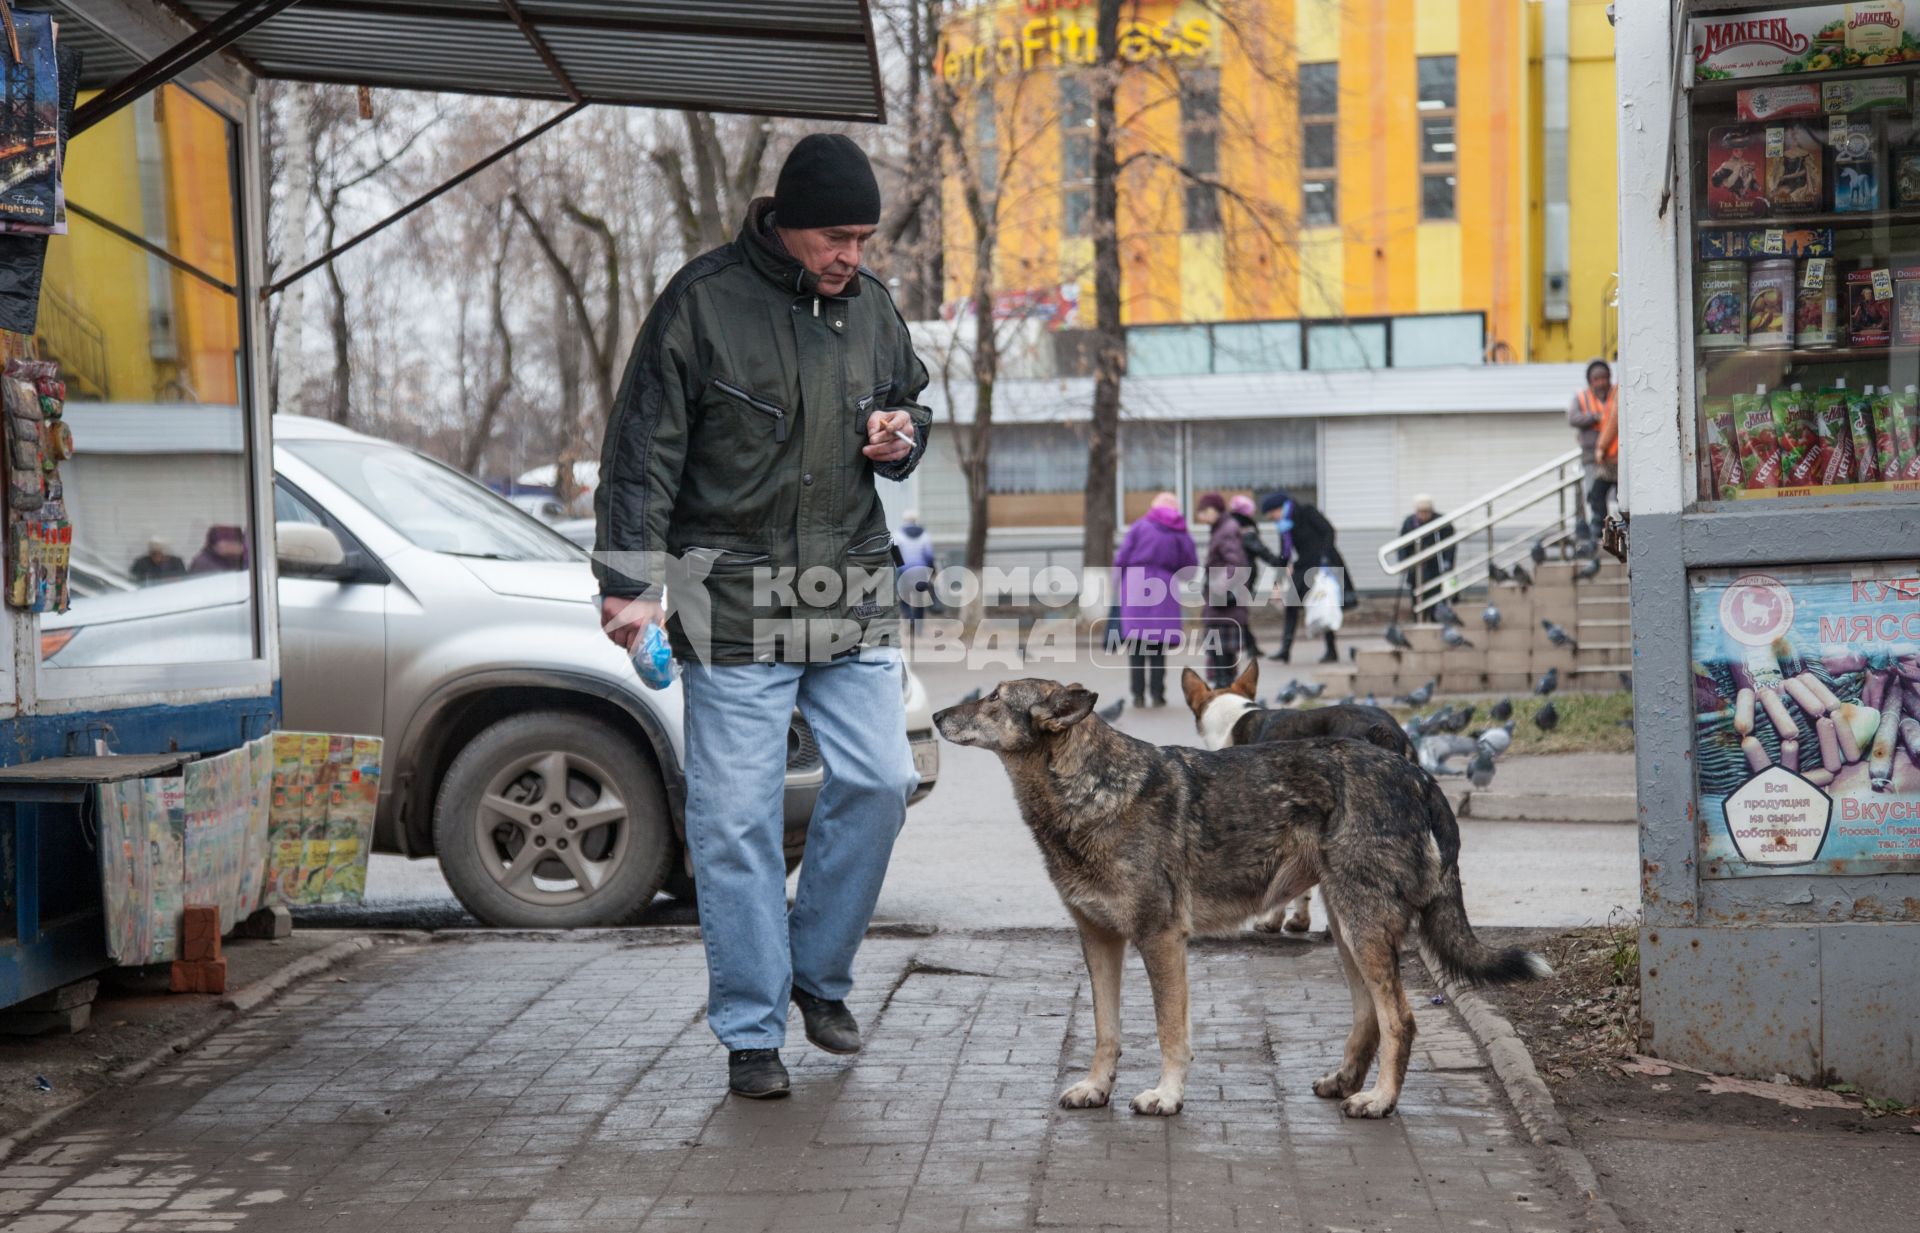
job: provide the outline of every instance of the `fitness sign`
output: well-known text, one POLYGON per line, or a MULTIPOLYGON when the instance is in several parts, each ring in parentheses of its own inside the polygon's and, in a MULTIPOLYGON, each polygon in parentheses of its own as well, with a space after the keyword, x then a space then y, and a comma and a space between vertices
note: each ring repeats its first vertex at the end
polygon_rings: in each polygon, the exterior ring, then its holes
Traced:
POLYGON ((1794 567, 1762 572, 1713 571, 1691 578, 1695 736, 1704 876, 1725 878, 1788 871, 1860 874, 1920 868, 1920 562, 1794 567))

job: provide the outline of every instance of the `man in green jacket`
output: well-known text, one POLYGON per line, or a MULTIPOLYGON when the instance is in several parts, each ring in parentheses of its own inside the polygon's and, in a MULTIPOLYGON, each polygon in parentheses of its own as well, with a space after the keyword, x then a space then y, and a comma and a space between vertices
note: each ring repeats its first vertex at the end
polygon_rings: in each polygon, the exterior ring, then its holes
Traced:
POLYGON ((880 192, 865 154, 846 136, 814 134, 798 143, 782 168, 774 197, 754 202, 737 240, 684 266, 653 306, 635 344, 603 443, 595 555, 607 635, 631 652, 651 624, 664 624, 683 670, 687 830, 709 969, 709 1024, 729 1052, 729 1088, 744 1097, 784 1097, 789 1080, 780 1059, 790 1000, 801 1008, 809 1041, 836 1054, 860 1049, 859 1028, 845 1006, 854 955, 870 919, 916 777, 905 732, 891 541, 874 478, 905 479, 924 452, 931 412, 914 402, 929 380, 884 285, 859 263, 881 217, 880 192), (825 766, 793 909, 786 910, 782 830, 787 728, 796 704, 811 725, 825 766))

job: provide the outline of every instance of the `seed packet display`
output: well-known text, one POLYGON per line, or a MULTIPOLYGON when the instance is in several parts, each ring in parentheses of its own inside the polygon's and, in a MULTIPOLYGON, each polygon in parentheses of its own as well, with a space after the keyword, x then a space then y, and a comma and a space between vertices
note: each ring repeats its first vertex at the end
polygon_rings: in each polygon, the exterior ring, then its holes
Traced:
POLYGON ((1844 213, 1877 211, 1882 207, 1882 187, 1875 130, 1870 119, 1863 118, 1851 120, 1836 118, 1830 123, 1828 140, 1833 152, 1834 211, 1844 213))
POLYGON ((1874 278, 1875 273, 1882 275, 1880 281, 1891 287, 1890 270, 1862 270, 1849 271, 1846 277, 1846 298, 1849 341, 1853 347, 1886 347, 1891 339, 1893 296, 1882 296, 1874 278))
POLYGON ((1815 426, 1815 410, 1813 396, 1797 386, 1774 390, 1769 399, 1779 451, 1782 487, 1808 487, 1816 481, 1819 463, 1818 436, 1815 426))
POLYGON ((1904 149, 1893 152, 1890 175, 1893 203, 1896 208, 1920 206, 1920 149, 1904 149))
POLYGON ((1815 400, 1815 425, 1821 444, 1821 464, 1819 482, 1823 487, 1854 483, 1855 473, 1851 434, 1848 425, 1847 396, 1843 387, 1821 390, 1815 400))
POLYGON ((1708 136, 1706 176, 1708 214, 1715 218, 1747 218, 1767 213, 1765 140, 1763 129, 1755 126, 1722 126, 1711 129, 1708 136))
POLYGON ((1701 266, 1698 274, 1696 332, 1698 346, 1703 350, 1737 349, 1745 345, 1747 337, 1747 297, 1748 276, 1746 263, 1738 260, 1710 261, 1701 266))
POLYGON ((1739 450, 1732 400, 1725 398, 1709 398, 1704 409, 1707 449, 1709 493, 1712 499, 1734 500, 1742 486, 1739 450))
POLYGON ((1822 209, 1825 198, 1825 147, 1809 125, 1798 121, 1764 128, 1766 206, 1773 214, 1812 213, 1822 209))
POLYGON ((1786 348, 1792 345, 1795 318, 1796 274, 1795 263, 1786 257, 1752 262, 1748 274, 1747 346, 1754 348, 1786 348))
POLYGON ((1771 489, 1779 486, 1782 473, 1777 432, 1772 410, 1764 387, 1759 387, 1754 393, 1733 395, 1732 409, 1740 462, 1742 487, 1747 490, 1771 489))

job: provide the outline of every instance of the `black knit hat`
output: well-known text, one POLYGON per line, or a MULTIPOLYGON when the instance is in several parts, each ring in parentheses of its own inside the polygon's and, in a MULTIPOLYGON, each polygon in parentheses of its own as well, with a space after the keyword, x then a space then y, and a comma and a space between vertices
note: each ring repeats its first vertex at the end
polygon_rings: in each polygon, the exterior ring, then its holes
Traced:
POLYGON ((879 224, 881 213, 881 193, 867 156, 856 143, 844 135, 815 133, 803 138, 790 152, 778 176, 774 199, 774 219, 778 226, 795 229, 879 224))

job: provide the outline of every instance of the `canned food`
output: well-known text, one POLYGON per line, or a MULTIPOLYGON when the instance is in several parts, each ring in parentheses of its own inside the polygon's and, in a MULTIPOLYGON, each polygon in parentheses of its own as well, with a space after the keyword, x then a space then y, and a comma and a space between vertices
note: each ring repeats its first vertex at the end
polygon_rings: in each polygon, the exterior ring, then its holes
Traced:
POLYGON ((1757 349, 1786 349, 1792 346, 1795 317, 1795 266, 1793 260, 1784 258, 1754 262, 1749 273, 1747 299, 1747 346, 1757 349))
POLYGON ((1809 270, 1813 262, 1801 262, 1799 268, 1798 295, 1795 311, 1794 346, 1808 350, 1832 349, 1840 345, 1839 282, 1832 269, 1830 261, 1820 260, 1819 286, 1810 288, 1809 270))
POLYGON ((1716 260, 1702 263, 1699 268, 1697 291, 1697 344, 1701 350, 1738 349, 1746 344, 1748 279, 1746 263, 1736 260, 1716 260))

